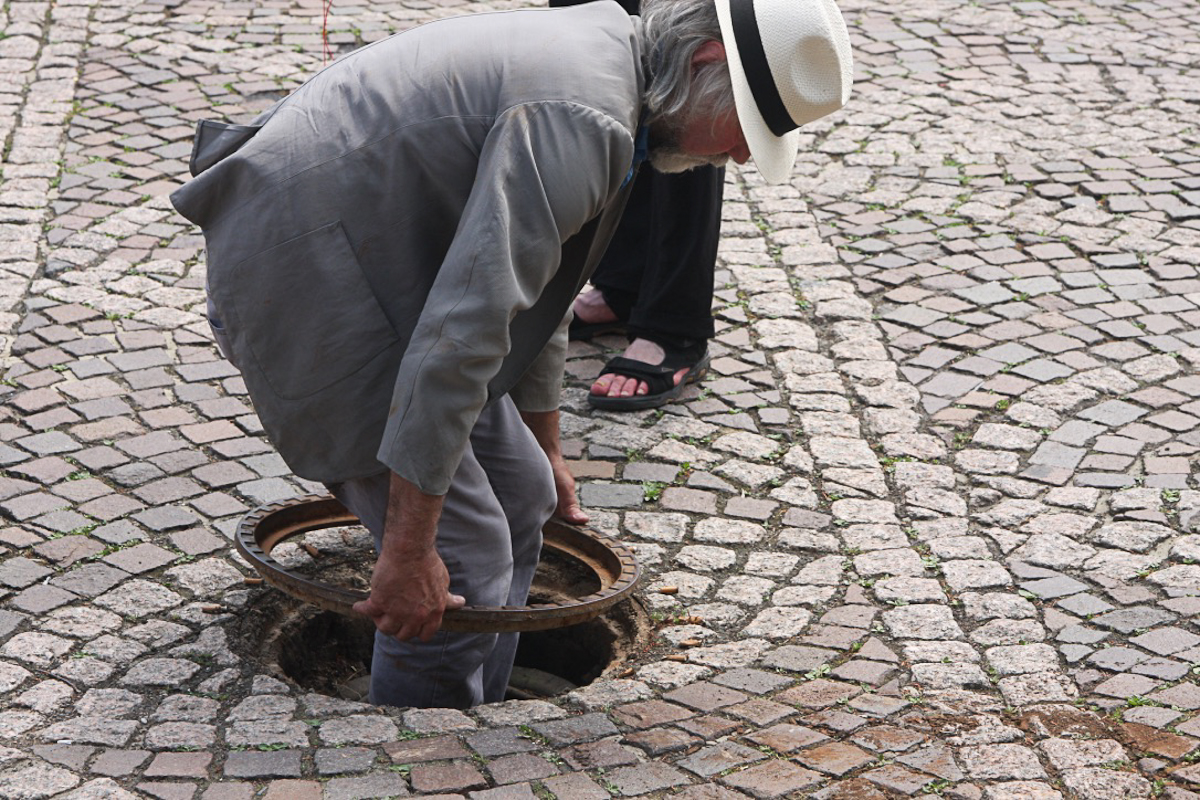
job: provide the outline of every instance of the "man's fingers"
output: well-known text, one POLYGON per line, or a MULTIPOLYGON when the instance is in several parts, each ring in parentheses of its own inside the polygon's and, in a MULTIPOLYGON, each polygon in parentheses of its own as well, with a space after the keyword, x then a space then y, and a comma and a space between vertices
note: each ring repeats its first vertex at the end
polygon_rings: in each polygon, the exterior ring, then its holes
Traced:
POLYGON ((351 607, 354 612, 373 619, 377 619, 383 612, 372 600, 369 596, 368 598, 357 602, 351 607))
POLYGON ((412 639, 418 639, 424 642, 429 641, 441 626, 442 616, 440 612, 433 617, 412 618, 405 620, 392 635, 400 641, 406 641, 412 639))
POLYGON ((589 519, 588 515, 581 508, 578 503, 573 503, 559 510, 559 516, 566 521, 573 524, 585 524, 589 519))
POLYGON ((426 642, 430 641, 440 628, 441 620, 440 614, 437 619, 427 622, 418 632, 417 637, 422 642, 426 642))
MULTIPOLYGON (((419 616, 397 617, 389 614, 369 598, 354 604, 353 608, 355 612, 372 619, 379 631, 402 641, 413 639, 428 641, 440 628, 443 616, 442 609, 435 612, 428 610, 419 616)), ((461 595, 448 594, 445 609, 458 609, 466 606, 466 599, 461 595)))
POLYGON ((378 631, 389 636, 399 637, 403 630, 403 622, 389 617, 380 617, 375 619, 375 624, 378 631))
POLYGON ((391 634, 396 639, 402 641, 406 641, 417 637, 423 628, 411 623, 406 623, 391 634))
POLYGON ((419 626, 415 636, 423 642, 428 642, 437 633, 440 628, 445 610, 462 608, 466 603, 465 597, 459 595, 447 594, 447 601, 443 610, 438 610, 435 615, 429 616, 419 626))

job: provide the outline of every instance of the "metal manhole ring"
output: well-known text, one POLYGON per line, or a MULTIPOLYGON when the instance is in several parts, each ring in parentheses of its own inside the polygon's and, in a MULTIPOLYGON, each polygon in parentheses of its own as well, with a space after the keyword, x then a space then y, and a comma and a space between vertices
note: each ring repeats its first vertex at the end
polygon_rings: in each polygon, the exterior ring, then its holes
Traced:
MULTIPOLYGON (((581 528, 553 518, 543 527, 543 546, 584 564, 600 583, 601 590, 567 603, 510 607, 469 606, 444 613, 441 629, 454 632, 498 632, 533 631, 564 627, 592 619, 633 592, 640 578, 640 568, 631 550, 613 537, 588 528, 581 528)), ((313 530, 359 524, 359 520, 332 496, 312 494, 260 506, 247 514, 241 521, 235 535, 236 548, 268 584, 298 599, 347 616, 357 616, 351 605, 369 596, 366 592, 333 585, 299 575, 277 562, 270 554, 277 545, 293 537, 313 530)))

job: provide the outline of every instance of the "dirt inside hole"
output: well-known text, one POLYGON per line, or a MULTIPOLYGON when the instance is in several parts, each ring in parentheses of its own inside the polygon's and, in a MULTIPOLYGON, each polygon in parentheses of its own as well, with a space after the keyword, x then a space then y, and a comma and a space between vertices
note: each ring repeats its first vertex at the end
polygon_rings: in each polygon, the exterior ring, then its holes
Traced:
MULTIPOLYGON (((273 674, 321 694, 359 699, 369 673, 374 632, 372 623, 307 605, 273 588, 263 587, 254 599, 234 636, 241 652, 251 656, 273 674)), ((653 625, 641 602, 635 597, 618 604, 598 618, 569 627, 522 633, 508 696, 520 699, 553 696, 587 684, 604 675, 618 673, 633 656, 647 646, 653 625)), ((323 530, 315 543, 311 533, 305 542, 280 546, 274 555, 289 568, 331 584, 368 589, 373 555, 361 529, 323 530)), ((597 577, 584 565, 546 549, 535 577, 529 603, 560 603, 591 594, 600 588, 597 577)))

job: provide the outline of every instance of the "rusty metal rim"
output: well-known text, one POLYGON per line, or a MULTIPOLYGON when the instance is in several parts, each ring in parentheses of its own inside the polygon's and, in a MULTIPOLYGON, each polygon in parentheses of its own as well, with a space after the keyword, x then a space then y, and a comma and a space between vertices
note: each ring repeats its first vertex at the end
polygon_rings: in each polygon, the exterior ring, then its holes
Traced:
MULTIPOLYGON (((509 607, 469 606, 444 613, 441 630, 456 632, 504 632, 544 630, 572 625, 592 619, 630 594, 640 580, 640 568, 631 550, 619 541, 601 532, 552 519, 543 527, 543 546, 584 564, 597 577, 601 590, 568 603, 509 607)), ((260 506, 247 514, 241 521, 235 535, 236 548, 267 583, 296 598, 330 611, 357 617, 351 606, 369 594, 307 578, 284 567, 270 555, 275 547, 293 537, 313 530, 359 524, 359 520, 332 496, 312 494, 260 506)))

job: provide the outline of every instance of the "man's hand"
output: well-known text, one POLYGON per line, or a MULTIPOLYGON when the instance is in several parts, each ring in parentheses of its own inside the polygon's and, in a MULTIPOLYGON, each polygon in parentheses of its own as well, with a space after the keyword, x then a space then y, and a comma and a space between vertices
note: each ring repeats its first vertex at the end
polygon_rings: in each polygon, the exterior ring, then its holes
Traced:
POLYGON ((444 610, 461 608, 466 603, 463 597, 449 594, 449 574, 434 545, 443 497, 422 494, 412 483, 392 474, 382 548, 373 572, 370 596, 353 607, 356 612, 372 618, 378 630, 403 641, 412 638, 428 641, 439 630, 444 610))
POLYGON ((521 411, 521 417, 549 459, 553 472, 557 497, 556 515, 571 524, 584 524, 590 519, 579 505, 576 495, 574 479, 561 452, 559 434, 559 417, 558 410, 547 412, 531 412, 521 411))
POLYGON ((429 641, 440 627, 444 610, 460 608, 465 604, 465 598, 448 593, 449 577, 446 567, 434 549, 417 557, 380 555, 373 572, 370 597, 354 605, 354 610, 372 618, 378 630, 403 641, 414 638, 429 641))
POLYGON ((557 496, 557 502, 556 515, 569 523, 580 525, 585 524, 589 519, 588 515, 582 510, 577 499, 574 479, 565 460, 561 455, 550 459, 553 471, 557 496))

